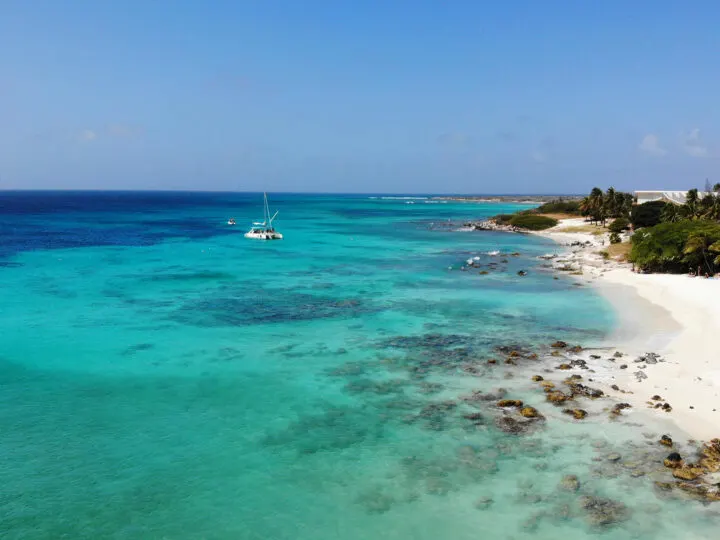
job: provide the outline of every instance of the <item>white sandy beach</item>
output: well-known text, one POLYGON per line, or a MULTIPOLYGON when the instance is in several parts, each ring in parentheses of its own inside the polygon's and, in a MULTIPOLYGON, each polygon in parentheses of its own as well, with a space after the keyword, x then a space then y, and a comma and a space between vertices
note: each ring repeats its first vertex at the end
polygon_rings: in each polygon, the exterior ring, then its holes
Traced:
POLYGON ((705 440, 720 436, 720 280, 678 275, 634 273, 629 265, 605 260, 598 252, 608 245, 607 237, 580 232, 567 232, 567 228, 582 225, 582 220, 562 220, 558 227, 538 233, 565 245, 575 242, 590 242, 591 245, 570 247, 571 252, 557 259, 577 267, 583 272, 582 280, 592 282, 618 310, 619 330, 610 345, 628 354, 621 360, 612 365, 616 368, 610 378, 622 389, 633 393, 607 392, 639 408, 649 408, 648 401, 655 395, 659 395, 673 407, 671 413, 656 409, 653 414, 672 418, 681 430, 698 439, 705 440), (647 352, 661 353, 664 361, 651 365, 635 362, 635 358, 647 352), (648 377, 640 380, 636 375, 640 371, 648 377), (619 369, 622 364, 628 365, 626 369, 619 369))

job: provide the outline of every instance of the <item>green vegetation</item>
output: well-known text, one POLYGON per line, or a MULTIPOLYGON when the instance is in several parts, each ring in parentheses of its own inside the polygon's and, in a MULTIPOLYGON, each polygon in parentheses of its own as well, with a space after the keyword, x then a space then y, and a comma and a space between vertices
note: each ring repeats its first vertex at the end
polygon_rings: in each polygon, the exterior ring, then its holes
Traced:
POLYGON ((620 192, 611 187, 604 193, 600 188, 595 187, 588 196, 581 201, 579 206, 581 214, 588 217, 591 222, 601 223, 604 225, 608 218, 616 218, 623 217, 628 218, 634 201, 633 195, 629 193, 620 192))
POLYGON ((510 225, 521 228, 536 231, 547 229, 556 225, 559 222, 555 219, 547 216, 523 213, 513 215, 509 221, 510 225))
POLYGON ((561 214, 580 215, 580 206, 581 202, 578 200, 568 200, 558 199, 553 201, 547 202, 541 205, 537 208, 531 211, 532 213, 541 214, 561 214))
POLYGON ((700 198, 697 189, 688 191, 685 204, 681 205, 674 205, 668 204, 663 210, 661 218, 663 222, 676 222, 684 220, 696 220, 700 219, 717 221, 720 220, 720 194, 716 193, 707 193, 704 197, 700 198))
POLYGON ((502 225, 509 225, 511 220, 517 214, 501 214, 497 215, 493 218, 497 224, 502 225))
POLYGON ((612 233, 620 233, 630 228, 630 223, 628 219, 624 217, 618 217, 608 226, 608 230, 612 233))
POLYGON ((660 201, 654 201, 635 206, 632 210, 630 218, 632 224, 635 229, 646 227, 651 227, 660 223, 663 221, 662 216, 667 212, 666 208, 670 207, 674 207, 674 205, 660 201))
POLYGON ((616 232, 612 232, 609 237, 609 240, 611 244, 617 244, 621 242, 621 238, 619 234, 616 232))
POLYGON ((682 220, 684 221, 662 223, 639 231, 634 235, 629 259, 643 271, 679 273, 700 271, 712 275, 720 268, 720 224, 707 220, 682 220))

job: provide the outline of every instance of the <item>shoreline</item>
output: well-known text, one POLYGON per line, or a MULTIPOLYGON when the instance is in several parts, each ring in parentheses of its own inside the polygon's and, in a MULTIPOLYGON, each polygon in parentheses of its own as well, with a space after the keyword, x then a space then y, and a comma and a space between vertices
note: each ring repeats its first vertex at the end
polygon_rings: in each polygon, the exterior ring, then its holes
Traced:
POLYGON ((599 253, 608 242, 607 234, 599 235, 583 232, 568 232, 563 229, 577 227, 579 219, 565 219, 551 229, 532 233, 552 240, 565 249, 552 262, 557 270, 560 264, 574 266, 580 280, 592 286, 613 306, 618 318, 616 329, 606 340, 606 345, 627 354, 623 360, 610 365, 604 384, 606 393, 612 397, 628 402, 635 408, 669 420, 681 431, 696 439, 707 441, 720 435, 720 362, 713 366, 713 361, 718 354, 715 336, 720 334, 720 280, 667 274, 636 274, 627 263, 604 259, 599 253), (658 395, 673 408, 671 412, 655 408, 651 398, 658 395), (648 352, 659 354, 662 360, 652 364, 636 361, 648 352), (616 384, 623 392, 610 388, 616 384))

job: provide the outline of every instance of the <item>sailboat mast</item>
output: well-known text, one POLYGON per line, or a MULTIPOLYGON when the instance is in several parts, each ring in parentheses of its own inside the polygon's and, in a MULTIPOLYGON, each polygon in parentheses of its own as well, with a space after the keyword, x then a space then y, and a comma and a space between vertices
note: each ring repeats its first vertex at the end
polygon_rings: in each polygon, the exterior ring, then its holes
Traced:
POLYGON ((267 227, 272 227, 272 219, 270 215, 269 206, 266 193, 264 193, 264 220, 266 224, 267 227))

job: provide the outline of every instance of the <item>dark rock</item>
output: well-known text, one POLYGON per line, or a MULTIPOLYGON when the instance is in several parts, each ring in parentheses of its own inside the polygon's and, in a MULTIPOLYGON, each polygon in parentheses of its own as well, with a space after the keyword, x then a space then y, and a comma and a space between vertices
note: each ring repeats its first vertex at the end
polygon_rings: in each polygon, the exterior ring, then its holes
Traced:
POLYGON ((579 420, 583 419, 588 415, 587 411, 580 409, 564 409, 562 413, 573 416, 575 419, 579 420))
POLYGON ((568 370, 572 369, 572 366, 568 364, 564 363, 557 366, 556 369, 563 370, 568 370))
POLYGON ((532 381, 537 382, 543 381, 545 379, 541 376, 539 375, 535 375, 532 377, 532 381))
POLYGON ((673 445, 673 441, 671 437, 667 435, 662 435, 659 441, 658 442, 663 445, 670 447, 674 446, 673 445))
POLYGON ((559 403, 557 404, 563 403, 572 398, 560 391, 551 391, 546 394, 546 400, 553 403, 559 403))
POLYGON ((582 384, 578 383, 571 383, 569 384, 572 396, 582 396, 591 398, 596 399, 604 396, 604 392, 601 390, 592 388, 582 384))
POLYGON ((533 408, 535 407, 526 406, 521 409, 520 412, 521 415, 526 418, 541 418, 542 416, 537 409, 533 408))
POLYGON ((620 369, 626 369, 628 368, 627 364, 622 364, 620 367, 620 369))
POLYGON ((673 452, 667 456, 664 460, 664 466, 670 468, 677 468, 681 466, 683 461, 681 455, 677 452, 673 452))
POLYGON ((566 342, 558 340, 552 344, 551 345, 552 348, 565 348, 569 345, 566 342))
POLYGON ((610 414, 612 416, 618 416, 622 414, 622 410, 632 407, 629 403, 618 403, 611 409, 610 414))
POLYGON ((616 390, 614 391, 618 391, 620 390, 618 386, 618 385, 613 384, 612 386, 611 384, 611 389, 616 390))

